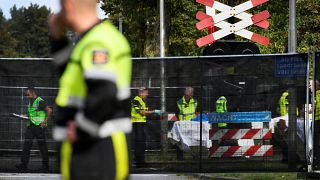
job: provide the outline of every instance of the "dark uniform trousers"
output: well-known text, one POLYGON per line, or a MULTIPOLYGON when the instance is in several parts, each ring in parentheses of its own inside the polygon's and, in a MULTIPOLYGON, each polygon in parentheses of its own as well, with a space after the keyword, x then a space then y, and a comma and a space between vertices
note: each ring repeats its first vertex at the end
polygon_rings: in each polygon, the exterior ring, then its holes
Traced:
POLYGON ((47 128, 42 128, 31 123, 29 127, 27 127, 25 134, 25 140, 23 146, 23 150, 21 160, 22 164, 26 166, 28 164, 30 156, 30 150, 32 146, 33 143, 33 139, 36 138, 38 143, 39 148, 42 156, 42 163, 44 168, 48 168, 49 162, 48 151, 46 143, 45 130, 47 128))
MULTIPOLYGON (((121 152, 115 152, 114 146, 114 142, 112 141, 112 137, 109 137, 101 139, 92 139, 89 141, 78 141, 73 144, 72 148, 71 171, 70 175, 72 180, 93 180, 116 179, 116 167, 117 165, 116 160, 117 156, 123 156, 123 154, 118 154, 121 152), (78 171, 81 169, 83 171, 78 171)), ((127 133, 125 142, 128 146, 128 139, 129 135, 127 133)), ((129 157, 129 153, 126 150, 126 152, 129 157)), ((129 179, 127 177, 123 179, 129 179)))
POLYGON ((320 120, 315 120, 314 123, 315 121, 314 130, 314 165, 319 166, 320 164, 320 120))
POLYGON ((148 124, 143 122, 139 122, 137 123, 133 123, 132 139, 134 140, 132 145, 135 151, 135 159, 134 159, 137 164, 141 163, 145 163, 145 158, 146 140, 146 132, 145 134, 146 128, 146 124, 148 124))

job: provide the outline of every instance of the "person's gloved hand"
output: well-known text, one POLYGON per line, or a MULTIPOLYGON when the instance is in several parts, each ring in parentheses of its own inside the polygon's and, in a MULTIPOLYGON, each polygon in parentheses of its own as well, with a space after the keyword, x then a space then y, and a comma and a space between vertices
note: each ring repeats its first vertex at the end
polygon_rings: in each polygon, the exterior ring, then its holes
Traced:
POLYGON ((161 113, 161 110, 154 110, 154 113, 158 115, 162 114, 161 113))

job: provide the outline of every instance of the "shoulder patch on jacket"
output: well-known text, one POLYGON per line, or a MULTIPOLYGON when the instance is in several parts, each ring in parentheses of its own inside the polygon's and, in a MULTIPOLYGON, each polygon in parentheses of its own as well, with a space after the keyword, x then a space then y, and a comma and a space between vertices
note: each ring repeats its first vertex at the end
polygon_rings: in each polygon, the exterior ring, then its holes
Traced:
POLYGON ((94 51, 93 52, 93 64, 104 64, 108 62, 108 52, 104 50, 96 50, 94 51))

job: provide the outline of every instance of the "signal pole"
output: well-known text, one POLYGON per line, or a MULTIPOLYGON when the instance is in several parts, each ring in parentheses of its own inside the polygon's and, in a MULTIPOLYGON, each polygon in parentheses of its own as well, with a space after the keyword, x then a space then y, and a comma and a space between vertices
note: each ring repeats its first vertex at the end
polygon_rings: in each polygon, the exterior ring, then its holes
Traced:
POLYGON ((291 53, 296 53, 297 47, 296 27, 296 0, 289 0, 289 24, 288 41, 288 52, 291 53))
POLYGON ((160 0, 160 57, 162 58, 161 61, 161 70, 160 74, 161 80, 161 89, 160 87, 161 95, 161 111, 164 112, 166 111, 166 101, 165 94, 166 96, 165 85, 165 70, 164 59, 163 59, 165 56, 165 28, 164 17, 165 19, 164 12, 164 0, 160 0))

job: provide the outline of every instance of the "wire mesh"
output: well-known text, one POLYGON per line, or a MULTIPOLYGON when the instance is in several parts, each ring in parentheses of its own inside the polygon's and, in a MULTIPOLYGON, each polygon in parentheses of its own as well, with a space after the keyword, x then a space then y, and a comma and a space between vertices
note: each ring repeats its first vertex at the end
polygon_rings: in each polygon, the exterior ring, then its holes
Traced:
MULTIPOLYGON (((143 86, 149 88, 149 95, 146 101, 150 110, 161 109, 161 82, 165 81, 166 101, 166 111, 160 115, 154 114, 148 116, 146 126, 146 145, 145 156, 146 166, 140 167, 132 166, 131 171, 135 173, 162 172, 220 172, 243 171, 288 171, 297 170, 288 166, 287 161, 293 158, 297 166, 302 166, 305 160, 304 123, 304 109, 306 101, 307 54, 291 54, 289 55, 230 56, 164 58, 165 73, 164 81, 161 80, 160 58, 144 59, 134 59, 131 92, 131 99, 138 95, 138 89, 143 86), (183 96, 186 87, 192 87, 194 91, 193 98, 197 101, 196 118, 190 121, 177 121, 179 111, 176 103, 183 96), (280 115, 279 100, 283 93, 291 88, 296 95, 292 97, 287 107, 290 115, 284 116, 280 115), (221 95, 227 99, 227 116, 216 121, 221 114, 216 114, 216 101, 221 95), (227 128, 219 128, 217 123, 226 122, 227 128), (268 114, 263 121, 258 120, 263 113, 268 114), (289 124, 296 123, 297 125, 293 132, 289 124), (293 143, 297 149, 290 149, 293 143), (295 118, 290 118, 294 110, 295 118), (293 133, 295 138, 291 139, 293 133)), ((35 86, 40 96, 44 98, 48 105, 53 106, 55 115, 54 98, 57 92, 58 82, 58 76, 51 64, 50 60, 23 60, 1 59, 0 64, 0 147, 1 152, 0 171, 5 172, 17 171, 13 165, 20 162, 21 151, 24 138, 25 122, 18 118, 10 116, 10 113, 24 113, 29 102, 24 95, 27 86, 35 86)), ((50 154, 50 172, 58 172, 57 151, 58 143, 52 139, 51 130, 54 123, 54 117, 47 128, 47 142, 50 154)), ((33 143, 29 170, 35 173, 41 162, 41 157, 38 150, 37 143, 33 143)), ((131 148, 132 156, 135 150, 131 148)))

